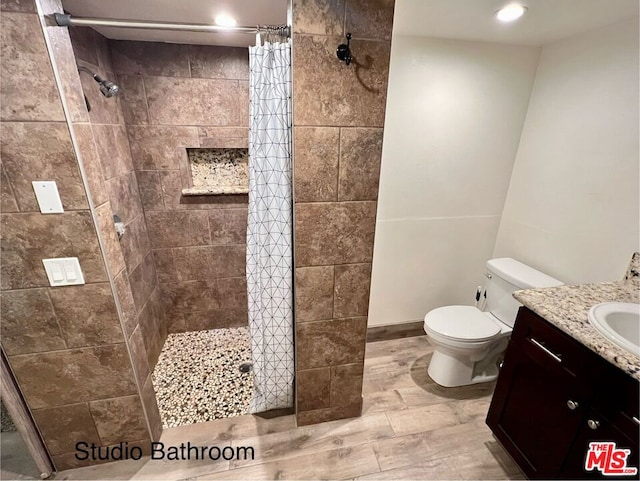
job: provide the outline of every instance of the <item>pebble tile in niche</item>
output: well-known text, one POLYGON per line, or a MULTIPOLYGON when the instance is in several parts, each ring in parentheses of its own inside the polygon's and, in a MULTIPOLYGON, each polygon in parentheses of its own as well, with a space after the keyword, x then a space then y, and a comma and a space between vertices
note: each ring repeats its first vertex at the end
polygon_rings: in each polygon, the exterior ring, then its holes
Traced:
POLYGON ((253 371, 242 373, 239 368, 241 364, 251 360, 251 355, 248 328, 229 328, 172 334, 168 336, 157 364, 154 370, 152 379, 164 428, 167 428, 247 414, 250 399, 252 395, 253 371))
POLYGON ((248 149, 236 148, 189 148, 187 151, 191 169, 193 186, 197 188, 204 188, 213 186, 222 187, 234 187, 237 189, 243 188, 248 189, 248 149))

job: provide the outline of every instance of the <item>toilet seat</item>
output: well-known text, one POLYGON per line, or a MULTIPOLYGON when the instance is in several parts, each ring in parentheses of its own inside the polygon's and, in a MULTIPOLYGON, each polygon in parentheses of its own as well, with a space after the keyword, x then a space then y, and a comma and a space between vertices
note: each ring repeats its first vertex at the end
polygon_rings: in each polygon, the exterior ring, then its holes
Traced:
POLYGON ((425 331, 430 331, 439 337, 448 340, 473 343, 490 340, 498 336, 502 330, 500 326, 490 318, 490 314, 482 311, 472 306, 448 306, 431 310, 425 317, 424 321, 425 331))

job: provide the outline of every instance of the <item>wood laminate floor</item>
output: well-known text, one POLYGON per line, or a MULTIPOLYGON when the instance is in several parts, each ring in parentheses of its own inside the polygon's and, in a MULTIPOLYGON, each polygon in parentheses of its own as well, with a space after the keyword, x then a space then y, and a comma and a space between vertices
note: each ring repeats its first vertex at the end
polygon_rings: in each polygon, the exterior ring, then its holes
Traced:
POLYGON ((161 480, 288 479, 355 479, 362 480, 395 479, 524 479, 516 465, 493 437, 484 421, 494 387, 493 383, 447 389, 438 386, 427 376, 427 366, 433 349, 423 336, 367 344, 363 393, 364 403, 363 417, 295 428, 294 416, 288 416, 267 420, 250 415, 167 429, 163 433, 161 441, 167 445, 177 445, 190 441, 192 445, 254 447, 256 459, 225 461, 161 461, 144 458, 139 461, 125 461, 60 472, 55 479, 150 479, 161 480))

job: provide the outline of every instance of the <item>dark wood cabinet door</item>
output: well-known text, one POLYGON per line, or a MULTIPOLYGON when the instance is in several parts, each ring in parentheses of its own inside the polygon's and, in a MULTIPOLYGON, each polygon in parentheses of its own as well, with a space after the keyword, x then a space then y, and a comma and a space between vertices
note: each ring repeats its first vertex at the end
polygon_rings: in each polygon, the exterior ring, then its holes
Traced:
POLYGON ((561 478, 572 479, 639 479, 638 473, 634 476, 624 475, 605 475, 599 470, 585 471, 585 462, 590 442, 614 442, 617 449, 629 449, 630 453, 627 459, 627 466, 631 467, 640 468, 639 441, 640 437, 639 386, 638 382, 620 370, 602 361, 602 366, 599 375, 595 380, 594 399, 586 420, 582 423, 574 445, 569 453, 561 474, 561 478))
POLYGON ((508 348, 503 369, 500 375, 488 415, 487 422, 496 436, 515 459, 529 478, 555 478, 560 470, 580 424, 585 414, 585 410, 580 401, 581 396, 575 379, 563 369, 540 361, 527 347, 512 342, 508 348), (569 401, 574 402, 573 409, 568 406, 569 401))
POLYGON ((575 441, 560 473, 560 479, 639 479, 638 473, 634 475, 614 474, 605 474, 599 469, 586 470, 585 465, 589 448, 589 444, 594 442, 603 443, 614 442, 616 449, 628 449, 630 453, 626 460, 628 467, 639 468, 639 458, 637 428, 630 432, 624 422, 615 422, 604 416, 599 410, 592 408, 589 412, 587 418, 582 424, 575 441))

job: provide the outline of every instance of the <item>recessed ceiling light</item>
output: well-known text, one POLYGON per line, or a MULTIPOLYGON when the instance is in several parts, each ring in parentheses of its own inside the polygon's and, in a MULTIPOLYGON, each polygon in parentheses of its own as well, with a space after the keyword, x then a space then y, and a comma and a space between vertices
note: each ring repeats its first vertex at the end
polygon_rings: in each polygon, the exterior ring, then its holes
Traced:
POLYGON ((237 23, 235 19, 229 15, 225 14, 220 14, 215 17, 215 21, 216 25, 223 27, 234 27, 238 24, 237 23))
POLYGON ((517 3, 513 3, 504 7, 496 12, 496 18, 502 22, 511 22, 516 20, 526 13, 527 7, 517 3))

